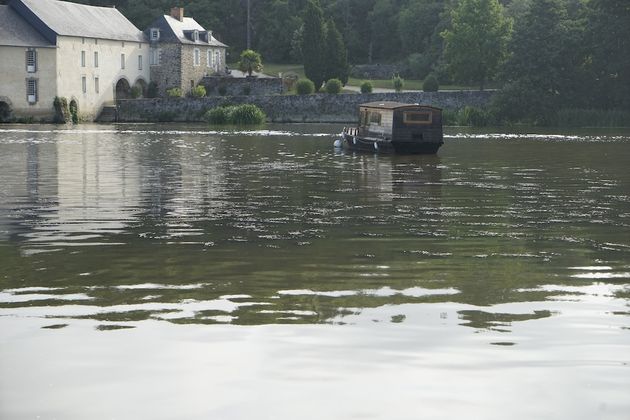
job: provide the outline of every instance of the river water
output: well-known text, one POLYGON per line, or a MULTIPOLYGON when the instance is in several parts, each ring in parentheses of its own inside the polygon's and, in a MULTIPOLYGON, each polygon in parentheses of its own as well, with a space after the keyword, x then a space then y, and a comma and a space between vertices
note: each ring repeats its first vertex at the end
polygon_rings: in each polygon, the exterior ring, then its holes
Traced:
POLYGON ((630 419, 630 132, 592 130, 573 132, 446 129, 445 144, 436 156, 385 156, 345 153, 331 147, 340 125, 281 125, 253 131, 212 130, 200 125, 81 125, 77 130, 48 126, 1 126, 0 136, 0 418, 5 419, 484 419, 630 419))

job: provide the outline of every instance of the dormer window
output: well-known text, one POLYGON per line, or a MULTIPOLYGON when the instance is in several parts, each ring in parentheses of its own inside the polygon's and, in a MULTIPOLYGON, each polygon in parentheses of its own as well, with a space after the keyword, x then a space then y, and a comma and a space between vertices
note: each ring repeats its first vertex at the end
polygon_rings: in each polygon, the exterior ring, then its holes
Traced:
POLYGON ((194 30, 192 34, 192 41, 196 42, 199 41, 199 32, 198 30, 194 30))
POLYGON ((160 30, 157 28, 151 28, 150 31, 150 40, 153 41, 158 41, 160 37, 160 30))

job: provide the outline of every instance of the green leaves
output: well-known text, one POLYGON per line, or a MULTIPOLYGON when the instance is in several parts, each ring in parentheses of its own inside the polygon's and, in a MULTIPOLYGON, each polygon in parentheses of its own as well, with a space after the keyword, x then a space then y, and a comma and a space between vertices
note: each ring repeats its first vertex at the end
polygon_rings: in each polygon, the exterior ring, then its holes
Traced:
POLYGON ((512 31, 512 21, 504 17, 502 7, 497 0, 461 0, 457 6, 451 12, 451 28, 441 32, 445 42, 445 57, 449 69, 456 81, 463 82, 477 82, 483 91, 486 82, 495 76, 500 65, 507 55, 507 45, 512 31))

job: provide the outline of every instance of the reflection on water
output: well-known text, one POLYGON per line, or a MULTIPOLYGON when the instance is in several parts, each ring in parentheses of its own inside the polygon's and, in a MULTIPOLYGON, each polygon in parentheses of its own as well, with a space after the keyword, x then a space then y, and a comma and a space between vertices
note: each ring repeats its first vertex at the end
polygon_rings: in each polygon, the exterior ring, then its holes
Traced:
POLYGON ((94 128, 76 130, 6 129, 0 147, 9 160, 0 168, 3 272, 0 315, 47 317, 64 320, 87 318, 116 324, 152 319, 182 323, 353 323, 365 309, 407 304, 459 302, 476 308, 459 310, 460 325, 484 329, 507 328, 511 323, 553 316, 553 308, 516 313, 493 311, 491 306, 511 302, 539 302, 557 299, 565 287, 573 287, 572 295, 588 294, 592 281, 605 282, 622 306, 630 277, 628 138, 621 136, 500 135, 450 133, 447 147, 439 156, 385 156, 335 152, 330 146, 333 135, 315 132, 318 127, 248 132, 123 128, 94 128))
POLYGON ((630 136, 622 133, 502 134, 451 129, 438 156, 388 156, 341 153, 331 147, 337 126, 292 125, 251 132, 184 126, 118 126, 52 127, 1 127, 0 137, 0 418, 50 418, 252 419, 264 412, 271 418, 344 419, 445 418, 466 417, 490 419, 516 418, 621 419, 629 413, 630 275, 630 136))

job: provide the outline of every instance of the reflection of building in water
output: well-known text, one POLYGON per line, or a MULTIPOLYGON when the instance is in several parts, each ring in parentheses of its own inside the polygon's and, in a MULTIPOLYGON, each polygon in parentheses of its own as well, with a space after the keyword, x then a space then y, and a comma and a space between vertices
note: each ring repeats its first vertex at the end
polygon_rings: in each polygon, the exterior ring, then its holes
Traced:
POLYGON ((0 189, 0 240, 7 240, 10 236, 23 232, 25 220, 35 220, 37 216, 37 209, 56 205, 57 188, 56 177, 56 149, 54 144, 46 143, 37 143, 37 136, 35 136, 34 141, 26 144, 22 143, 16 144, 4 145, 2 149, 3 162, 0 166, 0 178, 2 182, 0 189))
POLYGON ((137 157, 135 146, 107 135, 83 133, 68 138, 75 141, 62 141, 57 143, 58 169, 58 211, 50 217, 50 222, 56 224, 58 231, 67 233, 78 232, 90 234, 111 233, 120 233, 139 210, 139 202, 140 194, 137 157))
POLYGON ((24 150, 11 151, 12 159, 1 167, 0 175, 8 189, 8 203, 3 203, 3 222, 19 216, 10 233, 17 233, 28 242, 45 244, 58 243, 71 239, 83 240, 100 236, 104 233, 117 233, 122 231, 138 211, 139 193, 136 157, 134 149, 110 137, 97 134, 60 133, 53 141, 40 142, 37 134, 30 143, 14 145, 24 150))

